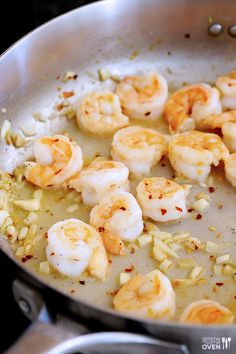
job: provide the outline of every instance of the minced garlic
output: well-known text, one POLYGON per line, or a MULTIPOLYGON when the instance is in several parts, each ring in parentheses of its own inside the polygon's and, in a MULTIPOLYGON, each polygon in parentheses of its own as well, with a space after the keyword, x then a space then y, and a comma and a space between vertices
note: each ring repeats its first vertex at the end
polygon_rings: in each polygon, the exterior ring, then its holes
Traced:
POLYGON ((122 272, 121 271, 119 278, 120 287, 121 286, 125 284, 125 283, 131 279, 131 278, 130 274, 122 272))
POLYGON ((137 236, 137 240, 139 247, 143 247, 152 242, 152 235, 148 234, 143 234, 145 235, 142 235, 138 237, 137 236))

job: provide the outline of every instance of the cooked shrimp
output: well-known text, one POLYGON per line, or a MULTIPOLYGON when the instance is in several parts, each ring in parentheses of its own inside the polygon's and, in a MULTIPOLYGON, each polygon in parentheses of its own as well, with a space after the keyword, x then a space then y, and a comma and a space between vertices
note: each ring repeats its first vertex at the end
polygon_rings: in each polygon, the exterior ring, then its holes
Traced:
POLYGON ((143 229, 142 212, 136 200, 132 194, 125 192, 116 191, 102 199, 99 204, 92 209, 90 215, 90 224, 96 228, 100 232, 103 237, 103 239, 106 250, 115 255, 122 254, 124 251, 124 245, 123 241, 134 241, 141 233, 143 229))
POLYGON ((226 178, 235 188, 236 186, 236 153, 232 153, 234 154, 230 154, 229 157, 224 160, 225 166, 225 172, 226 178))
POLYGON ((217 115, 212 115, 208 116, 202 120, 201 126, 202 130, 209 130, 220 129, 223 136, 223 140, 224 142, 231 152, 236 152, 236 110, 232 110, 232 111, 225 112, 217 115))
POLYGON ((145 275, 136 275, 123 285, 113 299, 113 304, 116 310, 122 312, 128 312, 128 313, 143 317, 148 317, 154 319, 163 319, 167 320, 173 318, 175 311, 175 295, 170 280, 162 273, 158 270, 155 270, 145 275))
POLYGON ((227 148, 224 144, 219 136, 215 134, 195 131, 190 131, 174 136, 169 145, 169 158, 172 166, 178 174, 182 175, 187 178, 193 180, 200 182, 204 181, 210 172, 212 164, 216 166, 218 165, 220 161, 228 157, 229 153, 227 148))
POLYGON ((216 84, 217 87, 221 93, 222 97, 222 105, 224 109, 236 109, 236 69, 228 74, 220 77, 217 79, 216 84))
POLYGON ((113 160, 121 161, 128 167, 130 172, 137 175, 148 175, 152 167, 161 159, 163 155, 167 154, 168 148, 166 139, 159 133, 157 131, 137 126, 134 126, 126 128, 120 130, 114 135, 112 145, 112 149, 111 153, 113 160))
POLYGON ((151 120, 159 118, 162 115, 165 103, 166 103, 168 92, 168 88, 166 79, 161 75, 156 73, 152 73, 154 74, 139 76, 128 76, 123 79, 117 86, 116 92, 120 98, 121 103, 124 113, 132 119, 136 119, 151 120))
POLYGON ((137 189, 137 199, 143 211, 143 215, 157 221, 161 222, 165 222, 179 219, 186 215, 186 199, 189 192, 189 186, 182 186, 170 180, 160 177, 155 177, 151 178, 145 178, 138 184, 137 189))
POLYGON ((129 171, 127 167, 120 162, 105 160, 94 160, 91 164, 84 169, 74 178, 70 180, 69 184, 70 188, 73 188, 82 193, 82 197, 84 204, 91 206, 96 205, 105 195, 117 190, 124 191, 129 191, 129 183, 128 179, 129 171))
POLYGON ((205 117, 211 114, 217 114, 222 112, 219 91, 215 88, 213 88, 207 84, 203 83, 187 86, 177 91, 169 98, 165 107, 164 115, 166 119, 169 124, 169 128, 172 133, 188 131, 197 128, 201 127, 201 120, 205 117))
POLYGON ((55 223, 48 231, 48 244, 46 250, 47 258, 50 264, 62 274, 71 277, 79 277, 86 269, 93 276, 104 281, 106 279, 108 271, 108 261, 105 249, 100 234, 91 226, 77 219, 68 219, 55 223))
POLYGON ((234 321, 234 317, 230 310, 216 302, 211 300, 200 300, 191 303, 185 308, 179 320, 180 323, 198 324, 217 325, 232 324, 234 321))
POLYGON ((87 132, 94 134, 100 134, 105 135, 112 134, 121 128, 125 127, 129 125, 129 118, 122 113, 119 98, 116 94, 106 91, 108 92, 94 92, 86 96, 78 106, 77 115, 77 122, 81 129, 87 132))
POLYGON ((82 168, 83 162, 82 153, 80 147, 74 142, 64 135, 57 135, 53 136, 47 136, 36 140, 34 144, 34 154, 36 161, 29 164, 28 168, 26 171, 25 176, 28 181, 42 188, 51 188, 49 187, 59 188, 73 176, 82 168))

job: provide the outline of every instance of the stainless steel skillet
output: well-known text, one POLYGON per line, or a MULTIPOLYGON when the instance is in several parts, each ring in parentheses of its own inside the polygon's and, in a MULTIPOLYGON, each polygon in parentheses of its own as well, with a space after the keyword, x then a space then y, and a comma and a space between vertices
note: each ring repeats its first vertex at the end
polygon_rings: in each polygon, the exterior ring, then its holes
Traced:
MULTIPOLYGON (((56 19, 38 29, 17 43, 0 58, 0 105, 6 109, 15 129, 24 122, 29 122, 32 111, 50 108, 56 98, 55 89, 57 85, 55 78, 67 70, 74 70, 80 74, 80 90, 86 91, 88 78, 82 75, 86 70, 95 71, 97 67, 105 66, 123 73, 141 70, 144 66, 164 71, 169 81, 178 86, 183 82, 213 81, 217 75, 235 67, 235 39, 227 34, 227 29, 236 22, 234 16, 236 5, 234 1, 202 1, 195 2, 180 0, 173 1, 167 0, 127 1, 119 0, 101 2, 78 9, 56 19), (208 27, 212 19, 224 27, 222 35, 220 26, 213 26, 215 37, 209 36, 208 27), (129 60, 135 52, 140 54, 133 60, 129 60)), ((90 331, 113 330, 124 332, 120 334, 102 334, 81 336, 50 353, 58 353, 85 349, 98 350, 98 342, 102 343, 100 349, 109 353, 127 351, 128 347, 135 352, 150 353, 157 352, 156 345, 160 345, 160 353, 169 352, 183 352, 200 353, 202 349, 202 337, 212 338, 231 337, 231 353, 236 352, 236 327, 215 327, 187 326, 148 320, 141 320, 121 315, 97 305, 80 300, 76 301, 62 293, 17 262, 11 253, 8 244, 1 240, 3 253, 9 258, 9 272, 15 281, 13 285, 15 296, 21 307, 32 320, 36 320, 40 313, 40 320, 45 321, 45 304, 51 317, 54 321, 59 315, 63 315, 64 328, 69 326, 64 317, 85 325, 90 331), (121 344, 146 342, 145 348, 139 344, 124 348, 121 344), (148 335, 136 337, 125 333, 126 331, 148 335)), ((28 345, 33 338, 33 347, 27 347, 29 352, 50 352, 46 346, 64 340, 64 334, 56 327, 36 323, 23 340, 22 345, 28 345)), ((28 153, 23 153, 0 144, 0 169, 11 171, 18 163, 22 162, 28 153)), ((19 353, 26 351, 25 347, 19 347, 14 350, 19 353)), ((73 324, 73 333, 67 335, 75 336, 77 329, 73 324)), ((4 119, 3 112, 0 119, 4 119)))

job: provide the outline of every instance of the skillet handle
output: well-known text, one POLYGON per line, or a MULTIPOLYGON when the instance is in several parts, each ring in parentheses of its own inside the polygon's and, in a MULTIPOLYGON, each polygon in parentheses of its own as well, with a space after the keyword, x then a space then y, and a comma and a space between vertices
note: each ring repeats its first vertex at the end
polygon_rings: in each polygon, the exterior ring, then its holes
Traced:
POLYGON ((96 354, 94 353, 113 354, 127 353, 134 354, 189 354, 189 352, 185 345, 172 343, 162 340, 160 340, 144 335, 122 332, 104 332, 81 335, 66 331, 66 330, 54 325, 37 322, 34 322, 20 338, 5 354, 21 354, 25 353, 44 354, 60 354, 79 353, 96 354))

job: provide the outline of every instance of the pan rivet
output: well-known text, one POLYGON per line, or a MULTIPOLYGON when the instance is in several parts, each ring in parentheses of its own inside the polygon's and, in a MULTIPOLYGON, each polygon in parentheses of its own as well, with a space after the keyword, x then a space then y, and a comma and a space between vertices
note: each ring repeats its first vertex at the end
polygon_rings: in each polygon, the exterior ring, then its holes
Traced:
POLYGON ((28 314, 31 310, 30 306, 27 301, 21 298, 20 300, 19 298, 18 304, 23 313, 24 313, 28 314))
POLYGON ((223 30, 223 26, 221 24, 215 23, 213 24, 211 24, 208 28, 208 34, 212 36, 220 36, 222 34, 223 30))
POLYGON ((231 25, 228 29, 228 34, 233 37, 236 37, 236 25, 231 25))

